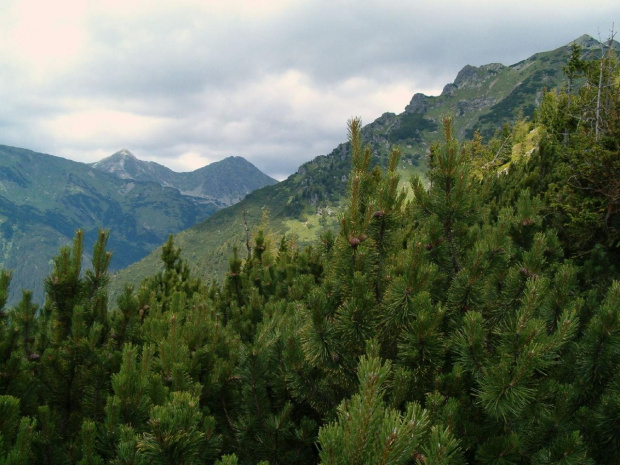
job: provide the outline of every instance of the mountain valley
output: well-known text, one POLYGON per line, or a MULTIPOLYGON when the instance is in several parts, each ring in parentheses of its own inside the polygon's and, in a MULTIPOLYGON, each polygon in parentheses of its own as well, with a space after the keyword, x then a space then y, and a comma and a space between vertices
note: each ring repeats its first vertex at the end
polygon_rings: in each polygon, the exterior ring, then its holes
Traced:
MULTIPOLYGON (((163 242, 169 234, 186 229, 222 208, 238 201, 252 190, 275 182, 241 157, 231 157, 190 173, 176 173, 156 163, 140 161, 128 152, 116 154, 93 165, 89 165, 13 147, 0 146, 0 266, 13 271, 12 290, 32 288, 36 301, 43 302, 43 280, 50 270, 51 262, 60 247, 70 243, 77 229, 82 229, 87 243, 95 239, 98 228, 111 229, 109 245, 114 252, 110 269, 118 270, 138 261, 163 242), (127 171, 114 170, 124 162, 127 171)), ((12 291, 9 303, 19 299, 19 292, 12 291)))

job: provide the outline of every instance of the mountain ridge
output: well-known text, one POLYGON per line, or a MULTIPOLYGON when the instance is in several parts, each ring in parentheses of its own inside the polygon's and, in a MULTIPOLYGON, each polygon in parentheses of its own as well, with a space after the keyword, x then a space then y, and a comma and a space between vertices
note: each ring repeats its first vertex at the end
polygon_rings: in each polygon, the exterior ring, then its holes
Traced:
POLYGON ((212 202, 221 207, 229 206, 243 199, 250 192, 265 185, 276 184, 276 180, 263 173, 245 158, 237 156, 230 156, 202 167, 190 172, 176 172, 158 163, 151 161, 142 161, 127 149, 123 149, 91 165, 92 167, 122 179, 129 179, 144 182, 154 182, 163 186, 175 188, 183 195, 194 198, 198 202, 212 202))

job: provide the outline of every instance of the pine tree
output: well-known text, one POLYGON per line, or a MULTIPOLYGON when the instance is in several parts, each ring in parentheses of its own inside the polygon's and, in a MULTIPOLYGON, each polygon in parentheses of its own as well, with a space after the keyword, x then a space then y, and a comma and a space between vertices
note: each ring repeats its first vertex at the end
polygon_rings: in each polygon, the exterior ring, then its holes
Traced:
POLYGON ((23 292, 22 300, 15 309, 7 310, 5 306, 8 295, 8 290, 11 279, 11 273, 6 271, 0 271, 0 395, 11 395, 19 398, 24 411, 32 415, 36 408, 36 385, 26 371, 35 366, 40 357, 37 352, 33 350, 37 328, 37 323, 34 318, 37 307, 32 304, 31 298, 32 294, 28 291, 23 292))
POLYGON ((620 87, 618 79, 620 69, 613 51, 610 47, 601 59, 587 62, 581 61, 569 65, 583 73, 584 78, 573 94, 547 92, 536 115, 536 120, 544 129, 543 148, 546 156, 554 160, 554 170, 545 175, 550 183, 549 195, 556 223, 560 227, 564 242, 571 253, 582 255, 597 243, 601 243, 613 250, 618 241, 620 190, 617 180, 620 167, 618 163, 620 132, 620 87))
POLYGON ((52 410, 47 417, 47 423, 59 421, 56 425, 48 424, 48 431, 61 431, 65 438, 66 453, 70 455, 86 417, 96 421, 103 420, 105 401, 109 387, 109 376, 116 368, 116 358, 107 354, 109 329, 106 288, 108 280, 107 269, 110 259, 110 253, 106 251, 107 232, 101 230, 93 250, 92 267, 82 277, 82 231, 77 231, 72 248, 64 247, 54 262, 54 269, 46 281, 47 300, 43 313, 48 315, 51 327, 49 336, 43 335, 43 339, 49 342, 41 355, 41 365, 39 374, 41 400, 52 410))
POLYGON ((173 235, 170 234, 166 243, 162 248, 161 257, 164 269, 154 276, 142 283, 140 295, 143 296, 140 303, 143 308, 146 303, 145 300, 150 298, 152 292, 156 297, 157 302, 161 303, 162 311, 167 311, 170 300, 175 292, 182 292, 190 299, 195 292, 200 292, 200 285, 199 281, 191 276, 189 266, 186 261, 181 258, 181 248, 175 248, 173 235))
POLYGON ((429 414, 417 404, 408 404, 404 413, 385 406, 384 399, 392 365, 389 361, 382 363, 378 355, 378 346, 370 344, 369 355, 361 357, 358 370, 359 390, 350 400, 343 401, 338 408, 338 420, 322 427, 319 434, 321 464, 399 464, 412 463, 415 458, 418 463, 454 463, 458 456, 458 444, 448 431, 434 426, 430 428, 429 414))
POLYGON ((211 456, 213 446, 209 432, 213 426, 212 418, 204 418, 200 411, 198 400, 185 392, 177 392, 172 394, 170 401, 161 406, 154 406, 151 410, 147 430, 137 444, 138 449, 148 463, 166 465, 189 465, 202 463, 211 456))
POLYGON ((36 420, 33 420, 27 417, 20 417, 19 399, 11 396, 3 396, 0 396, 0 462, 4 464, 19 465, 26 465, 32 462, 32 450, 35 437, 36 420))
POLYGON ((582 56, 583 53, 582 48, 578 43, 574 42, 571 44, 570 55, 566 65, 562 68, 568 79, 567 91, 569 95, 571 95, 575 86, 575 81, 582 76, 587 66, 586 62, 582 56))
POLYGON ((467 228, 477 220, 478 205, 480 200, 469 172, 469 166, 465 161, 465 154, 459 150, 457 142, 452 133, 452 123, 450 118, 444 118, 444 132, 445 144, 439 148, 435 147, 430 153, 428 177, 430 185, 427 192, 420 177, 412 178, 412 185, 416 204, 422 218, 429 222, 430 239, 426 246, 429 250, 436 249, 435 258, 441 270, 446 273, 450 279, 462 269, 463 252, 468 246, 467 228))

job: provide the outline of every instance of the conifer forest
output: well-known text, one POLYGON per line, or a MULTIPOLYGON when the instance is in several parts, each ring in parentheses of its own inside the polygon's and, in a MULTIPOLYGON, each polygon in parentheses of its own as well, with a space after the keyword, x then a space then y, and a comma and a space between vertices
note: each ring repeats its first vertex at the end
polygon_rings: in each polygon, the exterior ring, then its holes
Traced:
POLYGON ((567 82, 563 89, 544 92, 534 117, 507 124, 492 137, 457 142, 449 115, 438 123, 445 137, 429 151, 425 176, 402 181, 397 171, 399 150, 393 150, 388 164, 377 164, 361 136, 361 120, 353 118, 348 125, 351 170, 348 179, 348 201, 337 228, 324 230, 320 242, 305 248, 264 228, 250 231, 247 247, 236 249, 221 281, 204 282, 193 276, 172 236, 162 249, 161 269, 111 303, 108 298, 109 231, 101 231, 94 245, 85 243, 79 230, 71 247, 61 248, 45 281, 46 303, 37 306, 26 289, 15 306, 6 305, 11 272, 1 272, 0 284, 0 464, 148 465, 247 464, 559 464, 620 464, 620 65, 611 50, 598 60, 583 61, 576 45, 565 67, 567 82), (83 247, 92 247, 92 263, 83 263, 83 247), (533 137, 537 141, 533 150, 522 150, 533 137))

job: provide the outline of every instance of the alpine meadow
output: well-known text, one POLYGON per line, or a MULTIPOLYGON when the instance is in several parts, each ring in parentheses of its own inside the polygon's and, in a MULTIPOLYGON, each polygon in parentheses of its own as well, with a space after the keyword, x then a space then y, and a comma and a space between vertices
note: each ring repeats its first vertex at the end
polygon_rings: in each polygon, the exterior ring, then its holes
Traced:
MULTIPOLYGON (((358 117, 347 121, 347 141, 328 155, 318 157, 277 185, 264 178, 260 189, 169 240, 148 257, 115 274, 111 270, 113 230, 77 231, 71 245, 60 248, 44 281, 45 301, 40 305, 26 289, 9 303, 10 270, 0 273, 0 464, 148 465, 249 464, 587 465, 620 463, 620 78, 619 43, 583 37, 568 45, 513 65, 466 66, 437 98, 416 94, 402 115, 387 113, 366 127, 358 117)), ((123 185, 136 179, 120 180, 111 169, 95 178, 123 185)), ((179 191, 198 188, 186 180, 179 191)))

